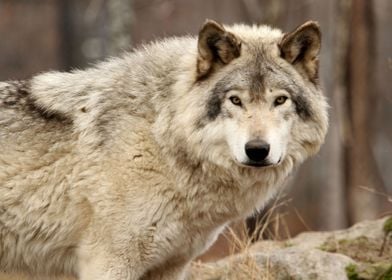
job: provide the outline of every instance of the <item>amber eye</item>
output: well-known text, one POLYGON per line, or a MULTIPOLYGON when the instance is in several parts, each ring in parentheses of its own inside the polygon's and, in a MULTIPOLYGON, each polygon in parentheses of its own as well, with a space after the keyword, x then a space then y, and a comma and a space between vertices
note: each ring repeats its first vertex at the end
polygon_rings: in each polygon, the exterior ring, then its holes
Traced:
POLYGON ((274 105, 277 106, 284 104, 288 98, 287 96, 280 96, 276 98, 274 102, 274 105))
POLYGON ((230 98, 231 102, 235 105, 240 106, 242 105, 240 98, 236 96, 231 96, 230 98))

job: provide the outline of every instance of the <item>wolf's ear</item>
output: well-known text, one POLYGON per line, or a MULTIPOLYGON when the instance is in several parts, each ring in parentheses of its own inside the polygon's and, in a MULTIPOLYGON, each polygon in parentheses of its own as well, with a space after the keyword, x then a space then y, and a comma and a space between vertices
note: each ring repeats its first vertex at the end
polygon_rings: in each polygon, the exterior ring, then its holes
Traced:
POLYGON ((216 22, 211 20, 207 20, 202 27, 199 33, 198 42, 197 74, 198 79, 203 78, 213 71, 214 68, 227 64, 236 58, 240 56, 241 46, 240 40, 233 34, 225 30, 223 26, 216 22))
POLYGON ((284 35, 279 45, 282 57, 290 63, 304 76, 314 83, 317 83, 318 73, 318 57, 321 45, 321 32, 318 23, 313 21, 308 21, 297 28, 293 31, 284 35))

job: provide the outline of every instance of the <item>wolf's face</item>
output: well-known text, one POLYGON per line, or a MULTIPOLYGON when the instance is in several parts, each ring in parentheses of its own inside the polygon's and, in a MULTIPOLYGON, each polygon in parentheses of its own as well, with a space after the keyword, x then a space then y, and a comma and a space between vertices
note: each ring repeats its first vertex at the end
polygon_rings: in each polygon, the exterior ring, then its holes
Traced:
POLYGON ((307 151, 305 157, 318 149, 325 135, 326 127, 326 102, 320 94, 317 83, 317 58, 320 46, 320 33, 316 23, 306 23, 291 33, 271 39, 265 42, 235 36, 236 30, 231 33, 215 22, 207 22, 200 32, 199 44, 198 72, 200 83, 208 87, 205 110, 198 123, 200 129, 204 130, 204 153, 211 155, 210 159, 220 163, 227 158, 242 166, 264 167, 277 165, 295 150, 302 148, 307 151))
POLYGON ((295 113, 295 105, 290 97, 289 93, 283 89, 270 87, 263 89, 263 92, 254 93, 248 88, 238 85, 225 91, 225 97, 222 101, 221 109, 222 111, 221 121, 224 127, 224 135, 232 157, 238 164, 253 166, 262 166, 275 165, 279 163, 285 155, 287 144, 288 136, 291 130, 295 113))

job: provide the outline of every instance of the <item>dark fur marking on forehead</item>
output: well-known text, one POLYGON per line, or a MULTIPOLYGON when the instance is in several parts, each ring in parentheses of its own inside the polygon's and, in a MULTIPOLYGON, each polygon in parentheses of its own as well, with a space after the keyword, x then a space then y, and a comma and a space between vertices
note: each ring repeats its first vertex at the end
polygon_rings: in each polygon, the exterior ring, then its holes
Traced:
POLYGON ((257 70, 256 71, 254 75, 253 74, 250 80, 250 89, 249 89, 251 100, 262 100, 264 99, 265 89, 265 76, 257 70))

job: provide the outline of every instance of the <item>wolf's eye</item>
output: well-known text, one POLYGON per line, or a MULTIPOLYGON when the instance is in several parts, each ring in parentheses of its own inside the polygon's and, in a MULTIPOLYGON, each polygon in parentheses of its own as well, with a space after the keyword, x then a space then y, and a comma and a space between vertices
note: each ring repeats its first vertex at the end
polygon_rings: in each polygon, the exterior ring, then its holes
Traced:
POLYGON ((232 96, 229 98, 231 102, 235 105, 240 106, 242 105, 240 98, 236 96, 232 96))
POLYGON ((276 98, 274 102, 274 105, 277 106, 284 104, 288 98, 287 96, 280 96, 276 98))

